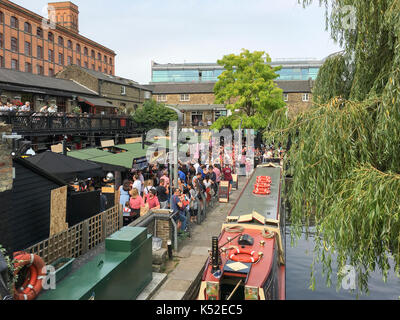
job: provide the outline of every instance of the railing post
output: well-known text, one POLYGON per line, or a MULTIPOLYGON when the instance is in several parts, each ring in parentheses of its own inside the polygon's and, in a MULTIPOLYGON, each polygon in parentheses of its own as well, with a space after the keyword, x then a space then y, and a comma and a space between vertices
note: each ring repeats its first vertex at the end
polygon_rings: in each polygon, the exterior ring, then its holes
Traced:
POLYGON ((102 227, 101 242, 104 242, 107 237, 107 211, 106 211, 102 213, 101 212, 102 227))
POLYGON ((89 250, 89 222, 88 220, 84 220, 82 224, 82 255, 88 252, 89 250))

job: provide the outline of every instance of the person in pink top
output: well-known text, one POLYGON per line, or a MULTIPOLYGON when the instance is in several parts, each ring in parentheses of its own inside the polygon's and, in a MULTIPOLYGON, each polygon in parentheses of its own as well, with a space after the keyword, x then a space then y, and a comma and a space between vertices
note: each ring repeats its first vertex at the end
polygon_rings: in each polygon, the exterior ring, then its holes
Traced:
POLYGON ((170 184, 170 180, 168 176, 168 171, 166 170, 165 169, 164 174, 161 178, 162 179, 164 179, 165 185, 169 185, 170 184))
POLYGON ((131 196, 129 204, 130 204, 130 208, 132 209, 131 215, 132 221, 133 221, 139 217, 140 217, 140 209, 145 206, 143 199, 139 194, 138 190, 135 187, 131 192, 130 194, 131 196))
POLYGON ((149 205, 149 210, 154 209, 160 209, 160 204, 158 199, 156 195, 156 189, 151 189, 149 193, 147 194, 145 198, 145 202, 149 205))
POLYGON ((221 180, 221 172, 215 165, 213 169, 213 170, 216 175, 216 181, 218 184, 221 180))

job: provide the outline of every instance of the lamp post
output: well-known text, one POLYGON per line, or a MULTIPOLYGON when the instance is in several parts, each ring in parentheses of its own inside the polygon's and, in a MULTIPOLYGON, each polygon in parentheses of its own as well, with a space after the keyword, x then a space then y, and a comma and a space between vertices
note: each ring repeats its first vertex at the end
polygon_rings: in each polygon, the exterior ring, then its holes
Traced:
MULTIPOLYGON (((170 147, 173 146, 174 164, 173 162, 174 168, 174 175, 173 173, 174 179, 174 187, 176 188, 178 185, 178 138, 180 129, 180 125, 183 119, 183 115, 182 114, 179 110, 174 107, 166 105, 166 107, 176 112, 178 116, 178 122, 173 122, 173 130, 171 130, 171 125, 170 128, 170 141, 170 147)), ((171 185, 170 184, 171 206, 172 209, 172 201, 173 197, 172 190, 173 190, 171 185)), ((172 165, 170 160, 169 165, 169 172, 172 173, 172 165)))

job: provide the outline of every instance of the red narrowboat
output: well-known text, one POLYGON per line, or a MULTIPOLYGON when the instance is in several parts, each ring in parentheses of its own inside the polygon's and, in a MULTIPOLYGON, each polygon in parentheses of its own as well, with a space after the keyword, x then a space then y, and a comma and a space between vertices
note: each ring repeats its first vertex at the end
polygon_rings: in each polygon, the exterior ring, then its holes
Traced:
POLYGON ((269 164, 257 167, 223 225, 219 237, 213 237, 210 255, 205 266, 199 291, 198 300, 285 300, 285 242, 284 235, 285 219, 281 203, 282 169, 279 165, 269 164))

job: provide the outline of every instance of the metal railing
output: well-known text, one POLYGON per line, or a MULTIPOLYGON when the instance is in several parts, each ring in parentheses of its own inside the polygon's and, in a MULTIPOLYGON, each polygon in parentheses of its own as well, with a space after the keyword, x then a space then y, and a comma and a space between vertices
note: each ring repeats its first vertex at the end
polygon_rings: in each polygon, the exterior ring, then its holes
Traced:
POLYGON ((137 126, 131 118, 127 116, 109 115, 87 114, 50 113, 22 112, 6 112, 0 111, 0 122, 12 125, 13 132, 20 134, 29 133, 51 132, 52 133, 85 132, 110 131, 130 132, 136 128, 137 130, 137 126))

